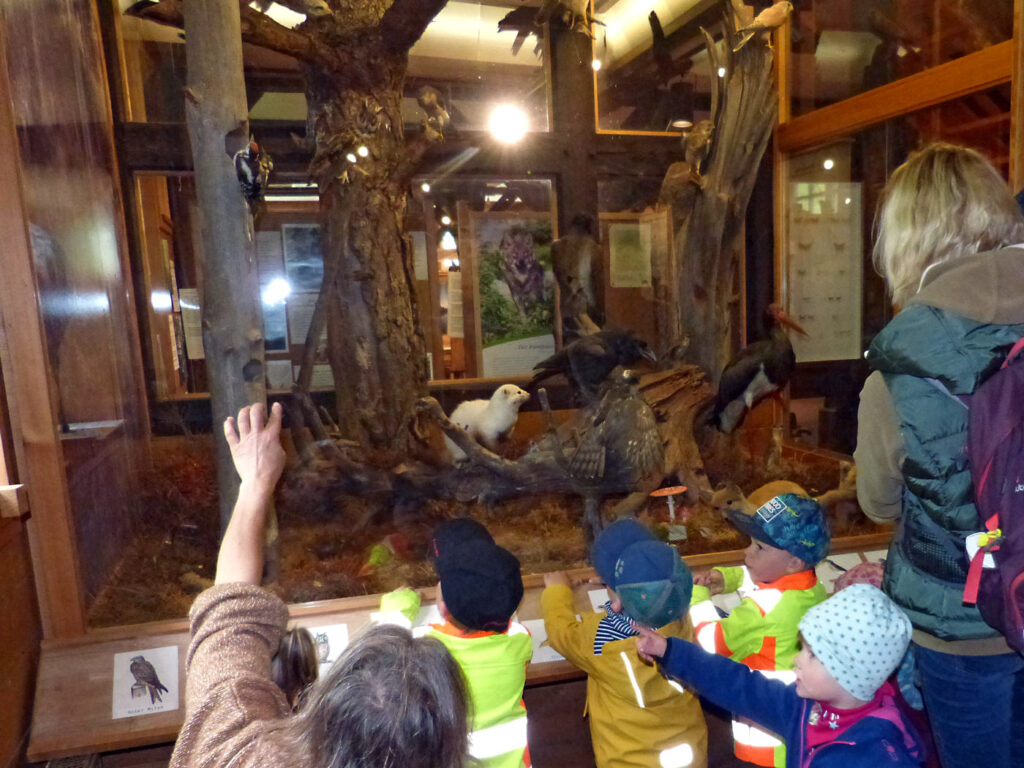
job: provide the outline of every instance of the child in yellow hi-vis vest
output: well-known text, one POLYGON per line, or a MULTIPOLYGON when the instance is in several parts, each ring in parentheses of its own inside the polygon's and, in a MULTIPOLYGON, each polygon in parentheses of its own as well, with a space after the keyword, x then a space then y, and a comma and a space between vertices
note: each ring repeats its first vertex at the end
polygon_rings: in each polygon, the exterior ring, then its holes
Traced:
POLYGON ((591 554, 592 565, 608 587, 610 598, 603 612, 589 612, 580 619, 573 607, 573 592, 564 573, 547 574, 541 603, 550 645, 587 674, 587 710, 596 762, 599 768, 705 768, 707 764, 707 731, 699 700, 681 686, 664 678, 655 668, 641 661, 636 652, 637 624, 659 628, 664 635, 693 640, 693 629, 686 615, 693 581, 688 569, 672 546, 657 541, 638 521, 627 519, 612 524, 595 540, 591 554))
MULTIPOLYGON (((739 530, 752 538, 742 567, 716 568, 694 575, 695 584, 690 613, 695 629, 697 642, 704 650, 731 658, 769 677, 793 682, 793 662, 799 650, 798 626, 805 613, 827 597, 813 567, 827 554, 830 539, 820 503, 806 496, 789 493, 773 497, 751 515, 740 511, 729 511, 726 516, 739 530), (723 619, 711 601, 712 594, 736 592, 743 598, 739 605, 723 619)), ((784 766, 786 761, 783 739, 743 719, 733 721, 734 747, 736 758, 768 768, 784 766)))
MULTIPOLYGON (((443 643, 463 670, 472 703, 472 719, 469 736, 470 754, 485 768, 527 768, 531 765, 527 743, 527 716, 523 695, 527 665, 532 657, 532 640, 525 626, 511 620, 524 594, 519 561, 514 555, 497 545, 485 527, 467 517, 444 522, 436 529, 430 552, 440 579, 437 590, 437 605, 444 623, 414 630, 414 634, 427 634, 443 643)), ((398 590, 382 597, 381 609, 387 612, 400 611, 413 619, 419 606, 418 595, 410 590, 398 590)))

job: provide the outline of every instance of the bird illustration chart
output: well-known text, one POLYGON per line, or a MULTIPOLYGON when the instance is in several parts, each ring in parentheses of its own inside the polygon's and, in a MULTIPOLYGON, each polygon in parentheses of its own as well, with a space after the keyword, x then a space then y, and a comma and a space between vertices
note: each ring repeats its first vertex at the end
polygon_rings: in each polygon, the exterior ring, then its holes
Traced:
POLYGON ((177 645, 114 654, 113 666, 112 718, 116 719, 176 710, 179 708, 179 674, 177 645))

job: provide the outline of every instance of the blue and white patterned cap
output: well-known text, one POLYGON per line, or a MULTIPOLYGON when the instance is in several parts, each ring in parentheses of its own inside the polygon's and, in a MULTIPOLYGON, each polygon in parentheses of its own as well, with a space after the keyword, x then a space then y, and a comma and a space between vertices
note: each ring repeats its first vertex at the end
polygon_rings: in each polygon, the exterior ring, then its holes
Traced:
POLYGON ((726 512, 728 520, 744 534, 786 551, 812 566, 820 562, 829 551, 830 535, 821 505, 814 499, 798 494, 789 493, 774 497, 763 505, 752 516, 736 510, 726 512))
POLYGON ((912 627, 910 620, 897 605, 878 588, 867 584, 854 584, 843 589, 807 611, 798 628, 811 649, 835 680, 848 692, 862 701, 870 701, 881 686, 900 663, 910 642, 912 627))

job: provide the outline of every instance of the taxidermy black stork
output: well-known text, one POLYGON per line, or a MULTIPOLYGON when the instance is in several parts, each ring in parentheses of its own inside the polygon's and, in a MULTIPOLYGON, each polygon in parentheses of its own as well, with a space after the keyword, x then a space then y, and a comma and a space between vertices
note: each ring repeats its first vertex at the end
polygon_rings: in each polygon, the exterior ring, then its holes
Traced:
POLYGON ((739 426, 749 409, 766 397, 774 394, 785 387, 795 366, 796 358, 785 328, 789 328, 803 335, 808 335, 778 304, 770 304, 765 311, 765 322, 769 330, 769 338, 750 344, 740 351, 735 358, 728 363, 721 375, 717 397, 712 418, 722 432, 731 433, 739 426))

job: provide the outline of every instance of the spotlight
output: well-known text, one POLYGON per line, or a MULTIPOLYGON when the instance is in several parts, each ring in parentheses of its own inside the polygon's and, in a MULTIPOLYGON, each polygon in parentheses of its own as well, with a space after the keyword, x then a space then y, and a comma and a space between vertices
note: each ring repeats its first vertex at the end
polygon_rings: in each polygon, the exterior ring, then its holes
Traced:
POLYGON ((511 144, 519 142, 524 136, 528 128, 528 122, 526 114, 517 106, 506 104, 498 106, 492 111, 489 122, 489 129, 496 140, 502 143, 511 144))

